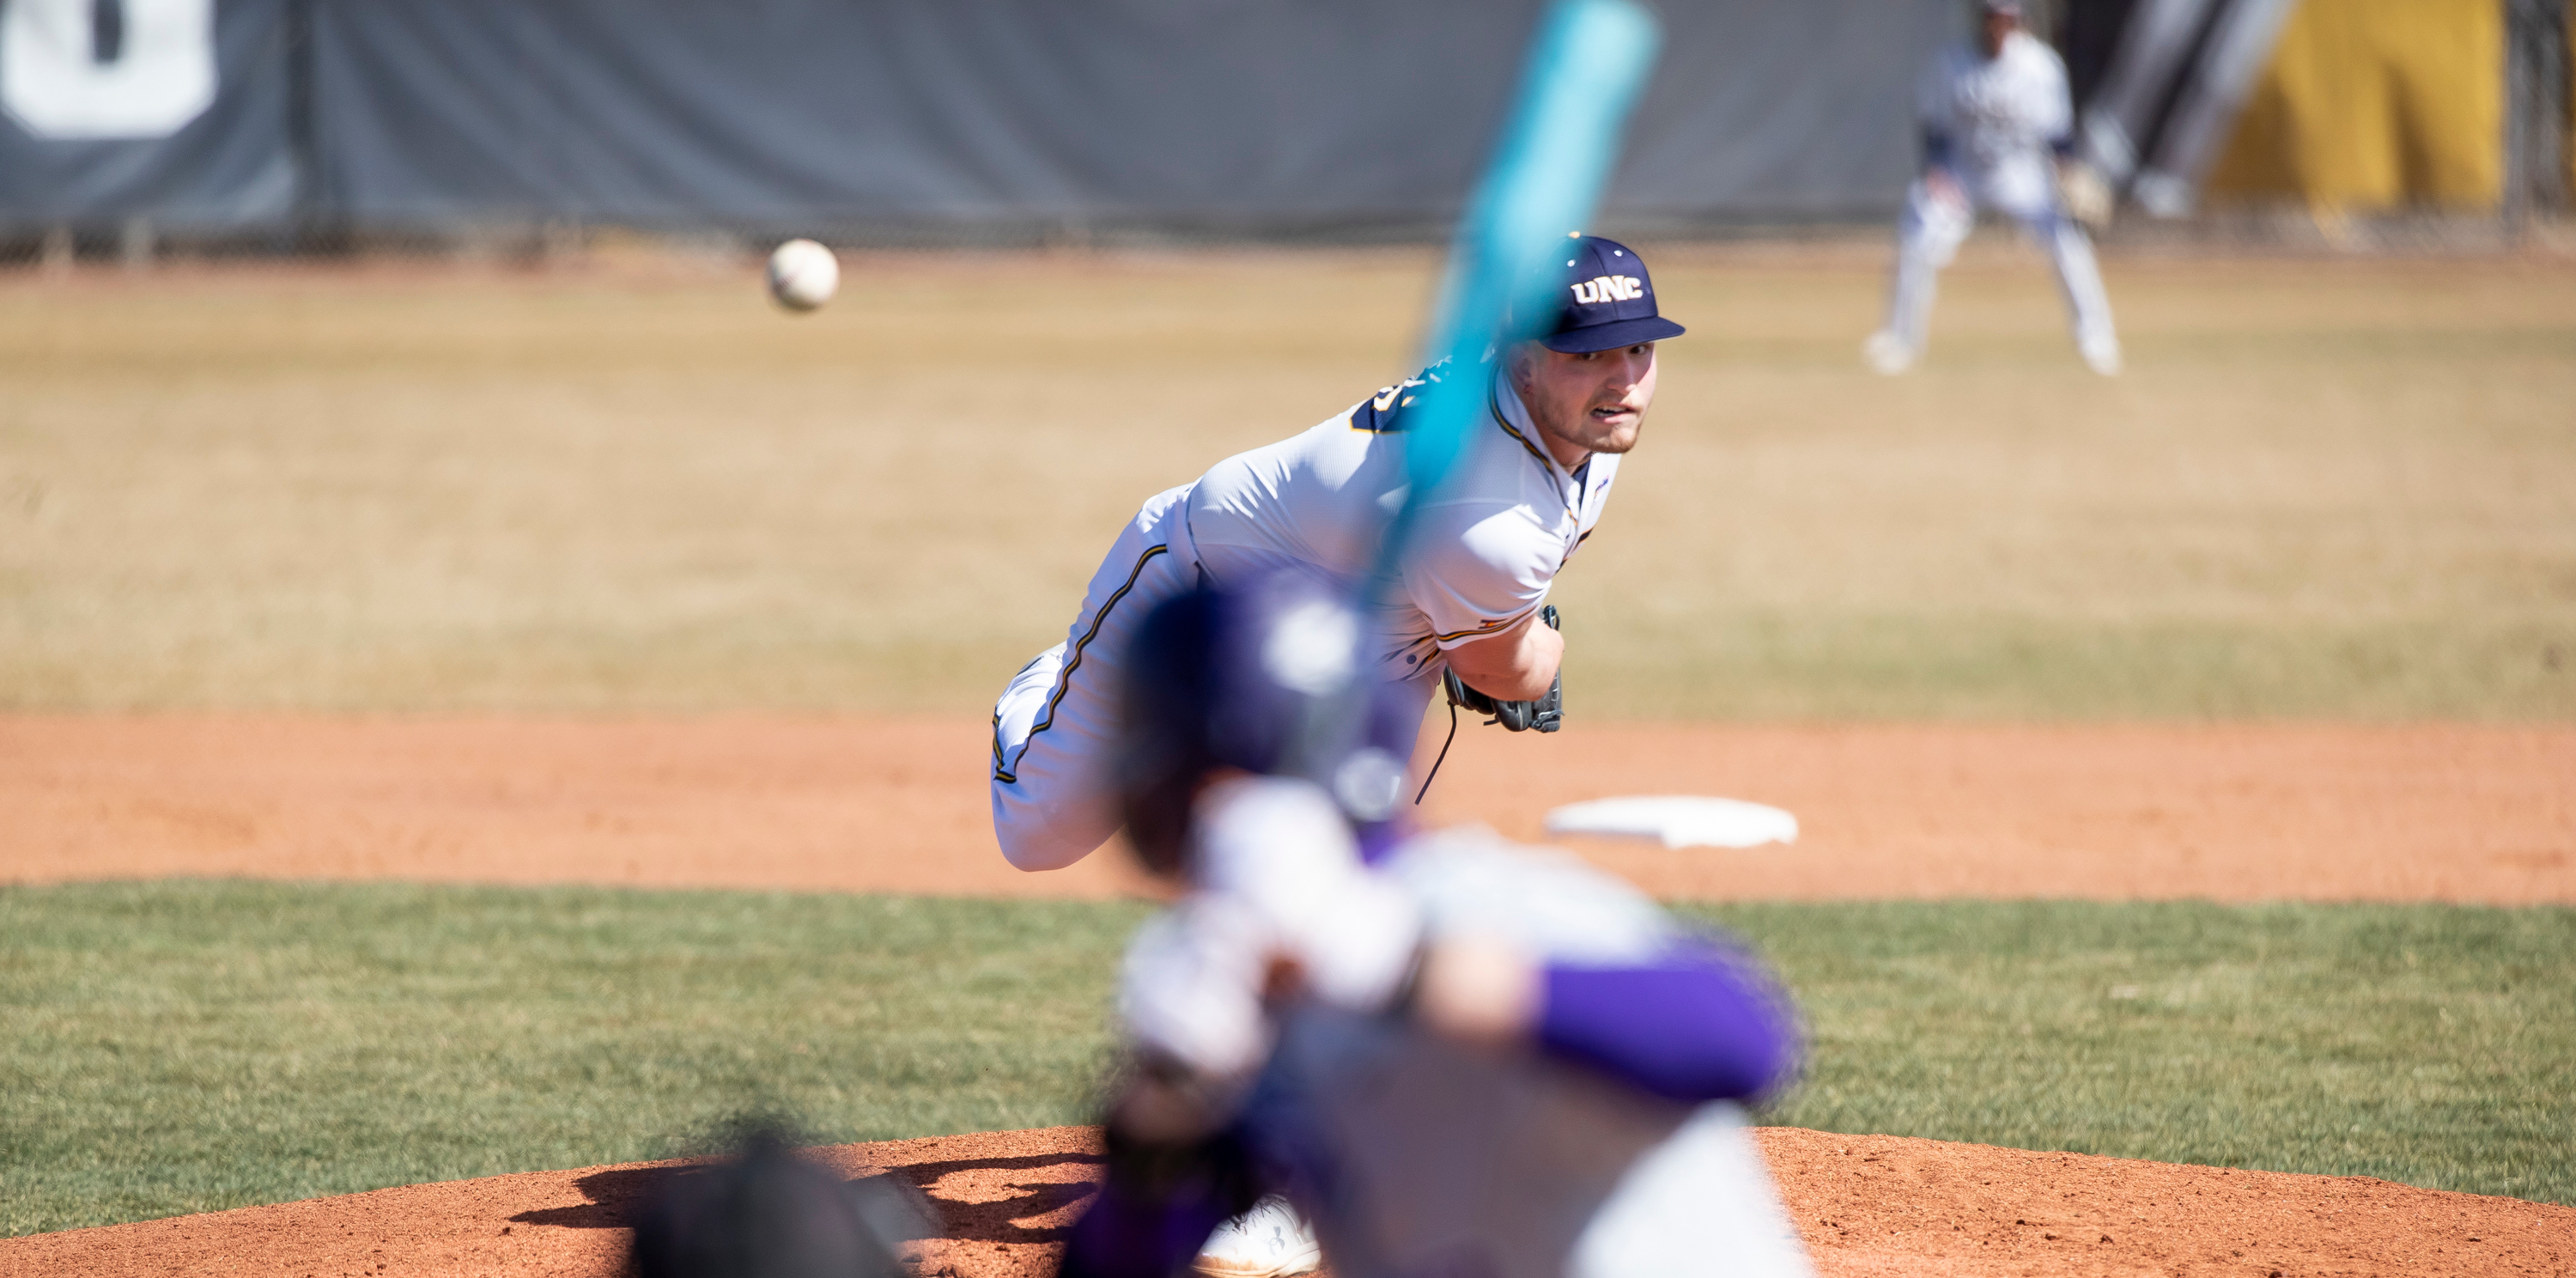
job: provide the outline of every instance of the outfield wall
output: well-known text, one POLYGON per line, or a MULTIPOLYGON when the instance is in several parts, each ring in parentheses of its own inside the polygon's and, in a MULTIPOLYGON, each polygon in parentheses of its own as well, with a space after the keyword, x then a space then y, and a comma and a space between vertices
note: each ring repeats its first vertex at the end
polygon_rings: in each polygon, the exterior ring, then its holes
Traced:
MULTIPOLYGON (((1185 235, 1435 233, 1451 220, 1484 156, 1542 0, 558 0, 10 0, 0 6, 0 235, 48 231, 309 235, 554 224, 956 238, 1137 228, 1185 235)), ((1910 86, 1928 52, 1965 26, 1958 0, 1666 0, 1666 55, 1636 119, 1603 221, 1637 231, 1886 218, 1916 166, 1910 86)), ((2343 207, 2497 208, 2509 179, 2507 152, 2566 161, 2566 0, 2305 0, 2296 6, 2211 185, 2216 196, 2343 207)), ((2064 0, 2065 15, 2130 40, 2150 8, 2188 35, 2233 0, 2064 0)), ((2147 129, 2174 98, 2159 81, 2138 104, 2147 129)), ((2566 182, 2539 185, 2538 207, 2564 205, 2566 182)))
MULTIPOLYGON (((23 226, 151 218, 169 228, 318 222, 390 228, 539 220, 811 230, 837 227, 1144 224, 1211 230, 1437 225, 1452 217, 1487 150, 1540 4, 1532 0, 880 0, 865 5, 802 0, 558 0, 538 6, 504 0, 10 0, 0 18, 0 219, 23 226)), ((1668 6, 1666 58, 1636 120, 1610 210, 1631 222, 1877 216, 1891 209, 1916 160, 1908 107, 1914 69, 1963 19, 1954 0, 1719 0, 1668 6)))

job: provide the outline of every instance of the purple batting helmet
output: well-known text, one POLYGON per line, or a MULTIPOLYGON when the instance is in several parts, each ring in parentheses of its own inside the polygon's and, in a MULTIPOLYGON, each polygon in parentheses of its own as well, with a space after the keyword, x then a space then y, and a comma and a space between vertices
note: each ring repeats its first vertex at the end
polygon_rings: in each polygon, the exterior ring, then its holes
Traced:
POLYGON ((1149 870, 1170 875, 1185 869, 1191 805, 1207 775, 1218 769, 1307 777, 1330 791, 1369 848, 1381 847, 1394 830, 1419 717, 1411 699, 1369 667, 1362 618, 1347 595, 1302 574, 1282 571, 1236 587, 1201 587, 1161 603, 1140 626, 1126 657, 1119 729, 1110 767, 1130 839, 1149 870))

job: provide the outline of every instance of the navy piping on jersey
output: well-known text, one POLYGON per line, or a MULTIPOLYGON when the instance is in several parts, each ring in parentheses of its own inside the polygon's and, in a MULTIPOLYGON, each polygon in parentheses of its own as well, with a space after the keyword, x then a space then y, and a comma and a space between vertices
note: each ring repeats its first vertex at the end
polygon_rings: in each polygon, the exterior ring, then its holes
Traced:
POLYGON ((1167 543, 1148 547, 1140 556, 1127 579, 1101 606, 1091 626, 1069 651, 1067 660, 1048 699, 1045 717, 1031 729, 1007 771, 1001 766, 1000 713, 994 715, 995 780, 1004 784, 1016 784, 1015 769, 1038 734, 1048 730, 1061 700, 1069 690, 1071 678, 1081 663, 1087 646, 1100 632, 1108 615, 1133 588, 1148 564, 1157 556, 1169 553, 1167 543))

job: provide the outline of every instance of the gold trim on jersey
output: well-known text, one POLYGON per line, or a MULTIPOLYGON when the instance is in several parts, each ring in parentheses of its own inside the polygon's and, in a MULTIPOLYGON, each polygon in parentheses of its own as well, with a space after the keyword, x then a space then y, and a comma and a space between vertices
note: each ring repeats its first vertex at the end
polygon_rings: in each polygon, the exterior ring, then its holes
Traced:
POLYGON ((1484 635, 1490 635, 1508 627, 1529 616, 1530 610, 1526 608, 1510 617, 1481 622, 1477 627, 1454 632, 1433 634, 1432 639, 1436 643, 1484 635))
POLYGON ((1133 588, 1148 564, 1157 556, 1168 553, 1168 543, 1148 547, 1138 559, 1126 581, 1102 603, 1089 630, 1069 648, 1065 664, 1047 701, 1045 717, 1033 726, 1007 771, 1002 767, 999 711, 994 716, 995 780, 1004 784, 1016 784, 1015 768, 1037 735, 1049 729, 1062 700, 1069 690, 1071 678, 1082 662, 1087 646, 1100 632, 1109 613, 1133 588))
POLYGON ((1516 441, 1547 470, 1552 482, 1556 479, 1557 469, 1552 458, 1511 424, 1501 408, 1498 395, 1489 387, 1489 409, 1496 424, 1516 441))

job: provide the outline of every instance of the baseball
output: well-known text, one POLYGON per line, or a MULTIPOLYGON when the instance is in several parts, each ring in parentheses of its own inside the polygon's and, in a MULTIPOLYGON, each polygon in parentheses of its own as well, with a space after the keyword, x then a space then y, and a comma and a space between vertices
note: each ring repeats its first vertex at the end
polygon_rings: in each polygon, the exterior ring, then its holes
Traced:
POLYGON ((839 281, 838 260, 830 249, 811 239, 798 238, 782 243, 770 256, 767 271, 768 288, 776 303, 789 311, 806 312, 820 308, 833 296, 839 281))

